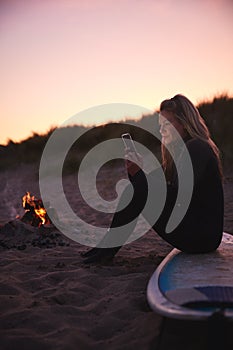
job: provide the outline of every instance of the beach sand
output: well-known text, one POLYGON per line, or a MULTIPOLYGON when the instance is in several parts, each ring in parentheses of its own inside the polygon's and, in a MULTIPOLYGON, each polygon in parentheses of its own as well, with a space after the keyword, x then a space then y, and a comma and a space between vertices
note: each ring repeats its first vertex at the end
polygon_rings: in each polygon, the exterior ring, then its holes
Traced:
MULTIPOLYGON (((151 311, 146 300, 146 290, 149 279, 157 266, 172 248, 151 230, 140 239, 123 247, 112 262, 99 265, 84 265, 80 253, 88 248, 67 238, 52 225, 47 227, 35 228, 16 219, 17 215, 22 216, 25 211, 22 207, 21 198, 27 190, 39 197, 37 166, 27 165, 14 170, 10 170, 0 173, 1 200, 0 207, 0 263, 1 267, 0 290, 0 350, 60 350, 99 349, 103 350, 152 349, 207 349, 207 324, 203 322, 186 322, 166 319, 151 311)), ((225 203, 225 216, 224 231, 233 233, 233 176, 229 172, 224 180, 225 203)), ((108 185, 105 180, 111 177, 112 169, 103 173, 102 191, 107 191, 108 185)), ((70 174, 65 180, 73 194, 74 178, 70 174)), ((74 205, 78 205, 77 197, 74 205)), ((228 343, 233 344, 232 338, 228 343)))

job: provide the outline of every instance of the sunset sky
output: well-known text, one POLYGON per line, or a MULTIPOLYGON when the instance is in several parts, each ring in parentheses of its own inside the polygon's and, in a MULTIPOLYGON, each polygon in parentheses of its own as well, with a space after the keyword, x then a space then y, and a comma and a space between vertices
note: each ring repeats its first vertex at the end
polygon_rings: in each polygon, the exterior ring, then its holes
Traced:
MULTIPOLYGON (((0 144, 5 144, 8 139, 19 141, 30 136, 32 132, 44 133, 52 126, 57 126, 73 115, 93 106, 111 103, 125 103, 139 105, 153 110, 158 108, 161 101, 178 93, 183 93, 196 104, 204 99, 209 99, 219 93, 226 92, 233 96, 233 0, 69 0, 0 0, 0 31, 1 61, 0 70, 1 96, 0 101, 1 121, 0 144)), ((80 120, 80 123, 92 124, 104 122, 101 117, 94 120, 80 120)))

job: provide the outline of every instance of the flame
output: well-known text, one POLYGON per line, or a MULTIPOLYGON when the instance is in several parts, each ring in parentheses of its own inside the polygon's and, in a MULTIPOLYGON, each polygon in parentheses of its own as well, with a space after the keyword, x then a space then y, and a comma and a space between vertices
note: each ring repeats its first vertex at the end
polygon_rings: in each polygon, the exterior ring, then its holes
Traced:
POLYGON ((39 216, 42 222, 42 225, 44 225, 46 221, 45 217, 46 213, 46 210, 43 208, 39 208, 41 209, 34 209, 35 213, 39 216))
POLYGON ((35 198, 34 196, 31 196, 30 192, 26 192, 26 193, 22 198, 22 200, 23 204, 22 202, 24 209, 26 206, 26 204, 28 204, 33 207, 35 207, 35 206, 34 202, 35 198))
POLYGON ((42 200, 40 199, 36 199, 30 192, 26 192, 26 193, 22 198, 22 204, 25 210, 25 213, 33 211, 36 216, 41 220, 41 223, 39 223, 39 226, 43 225, 48 221, 46 209, 43 206, 42 200))

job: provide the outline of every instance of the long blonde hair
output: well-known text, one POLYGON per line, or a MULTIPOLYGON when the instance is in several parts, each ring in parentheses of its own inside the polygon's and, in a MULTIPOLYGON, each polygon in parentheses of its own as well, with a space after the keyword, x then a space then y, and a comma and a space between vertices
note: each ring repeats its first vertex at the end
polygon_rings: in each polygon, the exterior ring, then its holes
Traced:
MULTIPOLYGON (((220 174, 222 177, 222 169, 219 150, 211 138, 209 131, 205 123, 198 110, 189 99, 179 93, 172 98, 163 101, 160 106, 160 111, 165 110, 172 113, 178 120, 183 126, 190 138, 200 139, 208 143, 212 149, 217 159, 220 174)), ((161 145, 162 163, 165 174, 168 180, 172 175, 173 160, 171 155, 163 143, 161 145)))

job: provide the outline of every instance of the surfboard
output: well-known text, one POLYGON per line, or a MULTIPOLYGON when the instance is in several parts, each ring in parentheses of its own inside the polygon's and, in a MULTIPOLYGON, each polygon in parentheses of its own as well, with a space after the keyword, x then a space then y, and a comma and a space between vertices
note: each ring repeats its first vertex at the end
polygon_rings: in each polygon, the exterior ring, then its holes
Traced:
POLYGON ((147 288, 147 299, 150 306, 154 311, 166 317, 179 319, 202 320, 206 319, 218 311, 224 312, 224 316, 233 320, 233 236, 224 232, 221 244, 217 250, 211 253, 199 254, 189 254, 181 252, 177 249, 173 249, 166 257, 157 268, 150 279, 147 288))

